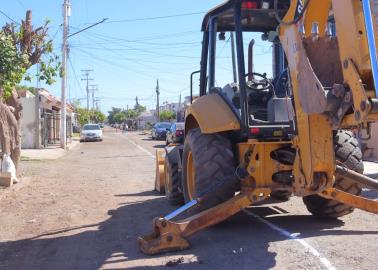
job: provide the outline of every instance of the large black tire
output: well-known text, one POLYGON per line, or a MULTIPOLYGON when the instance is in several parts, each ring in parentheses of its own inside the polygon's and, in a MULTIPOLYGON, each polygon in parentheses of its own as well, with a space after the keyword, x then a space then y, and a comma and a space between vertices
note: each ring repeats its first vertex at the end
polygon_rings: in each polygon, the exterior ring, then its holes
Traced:
POLYGON ((206 195, 206 199, 196 211, 202 211, 226 201, 234 196, 235 192, 235 169, 234 154, 232 150, 232 145, 229 139, 225 136, 221 134, 202 134, 199 128, 189 130, 185 140, 183 154, 183 161, 182 184, 185 202, 188 202, 193 199, 206 195), (188 159, 190 152, 193 160, 195 189, 192 198, 190 195, 187 176, 188 166, 188 159))
POLYGON ((167 156, 166 155, 165 162, 165 194, 167 199, 170 204, 175 206, 183 204, 184 200, 182 192, 180 190, 180 180, 178 166, 177 162, 170 162, 167 156))
POLYGON ((292 194, 292 192, 283 190, 275 190, 277 191, 272 191, 270 195, 271 197, 271 198, 281 201, 288 201, 290 198, 292 194))
MULTIPOLYGON (((351 131, 340 130, 335 133, 334 140, 334 149, 337 161, 341 162, 346 167, 359 173, 363 173, 364 167, 362 159, 362 154, 357 140, 351 131)), ((313 195, 302 198, 308 210, 315 216, 322 218, 337 218, 352 213, 354 208, 334 200, 325 199, 317 195, 313 195)), ((334 186, 336 188, 354 195, 359 195, 361 192, 361 187, 356 183, 339 176, 336 180, 334 186)))

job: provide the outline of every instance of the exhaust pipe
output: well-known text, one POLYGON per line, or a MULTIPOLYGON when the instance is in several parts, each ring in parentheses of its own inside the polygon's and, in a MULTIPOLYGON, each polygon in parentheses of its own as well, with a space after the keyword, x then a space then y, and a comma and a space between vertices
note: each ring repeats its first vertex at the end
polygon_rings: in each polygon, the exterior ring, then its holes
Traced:
POLYGON ((253 58, 254 52, 253 54, 254 49, 255 41, 253 38, 249 44, 248 51, 248 81, 252 81, 254 79, 253 72, 253 62, 254 64, 253 58))

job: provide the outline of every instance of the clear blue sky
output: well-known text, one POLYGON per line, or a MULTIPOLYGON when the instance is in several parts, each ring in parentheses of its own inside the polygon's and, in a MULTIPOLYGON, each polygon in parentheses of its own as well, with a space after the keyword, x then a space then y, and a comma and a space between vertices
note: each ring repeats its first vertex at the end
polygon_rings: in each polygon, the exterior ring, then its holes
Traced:
MULTIPOLYGON (((204 13, 216 5, 223 2, 222 0, 193 0, 189 1, 167 0, 147 0, 143 1, 129 0, 71 0, 72 12, 70 19, 70 32, 72 33, 104 18, 108 18, 108 22, 70 38, 70 60, 68 64, 69 86, 68 99, 81 99, 83 107, 86 103, 85 82, 81 81, 83 69, 94 69, 90 77, 96 79, 90 83, 98 85, 99 90, 95 95, 101 99, 101 109, 105 112, 112 107, 121 107, 134 106, 137 95, 141 104, 151 108, 155 107, 155 93, 156 79, 159 79, 161 90, 161 101, 178 102, 180 92, 186 97, 189 93, 189 74, 199 68, 202 36, 200 29, 204 13), (202 13, 184 16, 156 19, 160 17, 191 13, 202 13)), ((52 21, 49 33, 50 37, 54 38, 54 45, 56 52, 60 55, 61 40, 62 6, 63 0, 14 0, 2 2, 0 10, 17 22, 24 18, 27 9, 31 9, 33 13, 33 22, 35 26, 41 25, 47 18, 52 21)), ((255 69, 259 68, 266 72, 270 73, 271 59, 266 56, 269 52, 269 46, 257 43, 255 69)), ((226 40, 223 46, 219 46, 218 52, 229 65, 229 44, 226 40)), ((54 85, 45 87, 60 98, 60 79, 54 85)), ((222 72, 231 78, 230 65, 226 67, 222 66, 222 72)), ((1 25, 10 20, 0 13, 0 21, 1 25)), ((226 82, 231 80, 219 82, 220 86, 226 82)), ((36 86, 35 80, 31 85, 36 86)))

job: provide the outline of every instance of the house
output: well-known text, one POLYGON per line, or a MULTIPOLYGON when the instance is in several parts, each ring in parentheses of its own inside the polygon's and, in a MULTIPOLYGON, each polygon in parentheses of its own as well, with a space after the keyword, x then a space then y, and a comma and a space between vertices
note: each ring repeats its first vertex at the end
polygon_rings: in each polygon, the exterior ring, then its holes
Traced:
MULTIPOLYGON (((21 122, 22 148, 26 149, 46 147, 50 145, 59 143, 60 135, 60 116, 61 104, 60 100, 51 94, 48 90, 41 88, 39 91, 39 106, 37 109, 36 104, 35 95, 28 90, 22 89, 18 90, 18 92, 23 109, 21 122)), ((73 108, 69 103, 67 106, 67 138, 72 139, 72 130, 73 108)))
POLYGON ((141 115, 136 119, 137 121, 137 125, 138 129, 145 129, 147 124, 148 123, 152 124, 156 123, 156 121, 155 110, 153 111, 148 111, 141 113, 141 115))
POLYGON ((160 111, 170 111, 177 112, 180 106, 180 104, 178 103, 171 103, 165 102, 159 107, 160 111))

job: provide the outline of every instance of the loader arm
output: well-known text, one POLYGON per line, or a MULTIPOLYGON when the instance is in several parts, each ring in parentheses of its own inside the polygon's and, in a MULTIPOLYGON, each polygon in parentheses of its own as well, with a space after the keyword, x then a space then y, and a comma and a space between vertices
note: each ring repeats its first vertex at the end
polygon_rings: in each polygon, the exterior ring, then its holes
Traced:
POLYGON ((297 195, 305 195, 312 191, 319 191, 333 185, 336 163, 334 156, 332 142, 332 133, 335 129, 355 127, 361 129, 366 128, 373 122, 377 120, 378 109, 376 96, 375 80, 378 74, 374 67, 376 60, 376 46, 367 37, 376 35, 376 30, 366 23, 371 20, 372 10, 370 6, 370 1, 348 0, 333 0, 307 1, 303 17, 298 23, 286 23, 295 21, 298 16, 297 12, 300 1, 295 0, 280 25, 279 34, 288 62, 290 72, 296 110, 296 116, 298 127, 298 135, 294 141, 294 146, 297 150, 297 155, 294 166, 295 174, 294 188, 297 195), (339 105, 330 110, 333 101, 328 97, 334 97, 341 88, 343 92, 340 97, 342 101, 339 105), (337 35, 332 33, 329 19, 331 15, 334 19, 337 35), (329 65, 334 65, 330 75, 329 65), (333 58, 334 63, 326 60, 333 58), (323 74, 321 70, 326 70, 327 74, 323 74))

